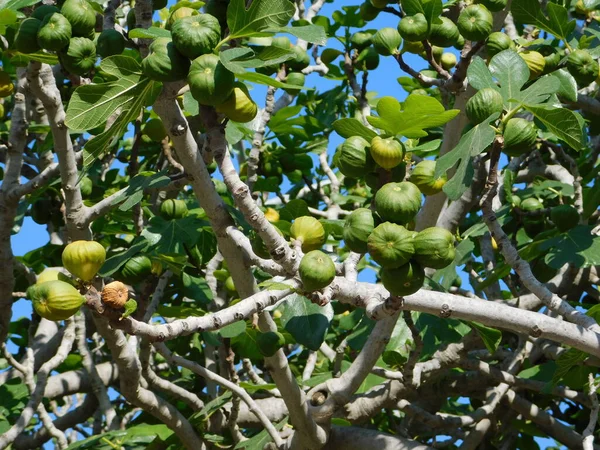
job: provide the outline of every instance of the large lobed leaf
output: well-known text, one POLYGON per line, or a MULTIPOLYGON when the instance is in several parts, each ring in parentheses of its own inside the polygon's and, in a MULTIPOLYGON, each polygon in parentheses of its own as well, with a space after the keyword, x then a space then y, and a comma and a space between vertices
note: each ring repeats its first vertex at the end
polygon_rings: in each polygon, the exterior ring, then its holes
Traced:
POLYGON ((119 110, 123 111, 131 105, 144 89, 147 80, 143 76, 140 64, 133 58, 121 55, 117 55, 103 60, 100 65, 100 69, 104 72, 115 77, 114 81, 98 84, 83 85, 77 88, 73 94, 67 109, 65 123, 72 130, 84 131, 92 129, 105 123, 110 116, 119 110))
POLYGON ((435 174, 436 178, 447 172, 458 163, 455 173, 451 179, 444 185, 443 189, 447 196, 452 200, 457 200, 466 190, 471 185, 474 175, 474 170, 472 162, 472 158, 478 155, 491 145, 495 137, 495 132, 488 122, 498 117, 497 113, 480 124, 476 125, 461 138, 457 146, 451 151, 443 156, 437 161, 435 174))
POLYGON ((242 37, 258 36, 268 28, 284 27, 292 17, 295 11, 293 4, 286 0, 257 0, 253 1, 247 10, 245 0, 232 0, 227 10, 227 22, 229 29, 231 39, 242 37))
POLYGON ((542 243, 539 249, 547 252, 545 258, 546 263, 553 268, 558 269, 568 263, 572 264, 577 267, 582 268, 598 265, 600 264, 600 237, 591 233, 592 227, 585 225, 579 225, 574 228, 542 243))
POLYGON ((333 309, 330 303, 322 307, 313 303, 308 299, 299 295, 293 294, 287 298, 281 307, 282 314, 281 321, 284 329, 290 333, 298 343, 305 346, 314 351, 318 350, 323 342, 330 323, 333 317, 333 309))
POLYGON ((574 31, 576 24, 575 20, 569 21, 569 17, 567 9, 563 6, 552 2, 547 2, 547 9, 548 17, 545 16, 541 9, 539 0, 519 0, 512 2, 511 11, 516 22, 523 24, 530 24, 548 32, 563 40, 567 40, 568 36, 574 31))
POLYGON ((525 109, 529 111, 553 133, 575 150, 581 150, 585 143, 586 137, 585 137, 582 125, 573 111, 563 108, 551 106, 541 106, 525 105, 525 109))
POLYGON ((418 138, 428 136, 424 129, 440 126, 446 123, 455 117, 460 111, 456 109, 446 111, 441 103, 434 98, 426 96, 410 94, 406 99, 401 110, 401 104, 393 97, 384 97, 380 99, 377 105, 377 109, 378 117, 372 116, 367 117, 368 122, 373 126, 382 130, 391 135, 399 135, 411 138, 418 138))

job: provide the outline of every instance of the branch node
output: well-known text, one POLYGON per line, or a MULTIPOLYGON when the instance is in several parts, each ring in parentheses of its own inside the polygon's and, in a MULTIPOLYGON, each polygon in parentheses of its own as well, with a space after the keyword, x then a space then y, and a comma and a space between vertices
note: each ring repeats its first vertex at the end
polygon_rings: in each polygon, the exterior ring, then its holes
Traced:
POLYGON ((452 314, 452 310, 448 304, 447 303, 443 303, 440 310, 440 316, 443 318, 449 318, 452 314))
POLYGON ((310 401, 312 406, 316 407, 324 404, 328 397, 327 392, 321 391, 316 391, 312 396, 310 401))
POLYGON ((541 336, 542 334, 542 330, 538 325, 534 325, 531 330, 530 333, 531 336, 536 337, 536 338, 541 336))

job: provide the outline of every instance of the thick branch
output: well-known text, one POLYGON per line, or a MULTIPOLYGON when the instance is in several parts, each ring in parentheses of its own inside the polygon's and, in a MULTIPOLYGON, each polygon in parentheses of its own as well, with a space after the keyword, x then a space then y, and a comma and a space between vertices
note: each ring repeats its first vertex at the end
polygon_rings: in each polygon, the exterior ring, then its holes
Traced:
POLYGON ((12 296, 15 280, 13 269, 13 255, 11 245, 11 235, 16 215, 19 197, 10 198, 10 192, 18 187, 21 170, 23 153, 26 145, 27 128, 26 111, 26 99, 25 95, 27 84, 23 71, 19 70, 13 109, 11 117, 11 126, 8 144, 4 177, 0 189, 0 308, 4 313, 0 322, 0 342, 5 342, 11 317, 12 303, 12 296))
MULTIPOLYGON (((598 334, 582 326, 571 323, 535 312, 525 311, 499 303, 495 303, 475 298, 467 298, 455 295, 425 290, 423 289, 412 295, 404 297, 401 306, 405 309, 430 313, 446 318, 451 317, 475 321, 493 327, 510 330, 519 333, 545 338, 574 347, 596 356, 600 356, 600 338, 598 334)), ((367 313, 390 298, 390 294, 380 285, 374 285, 370 283, 352 283, 338 276, 335 280, 336 298, 340 301, 362 307, 366 307, 367 313)))
POLYGON ((254 292, 255 284, 254 278, 240 251, 225 233, 226 228, 234 225, 223 201, 216 191, 199 148, 186 119, 177 102, 176 98, 178 86, 166 85, 154 106, 154 110, 161 118, 173 142, 175 150, 182 164, 186 169, 195 194, 201 207, 205 210, 216 236, 219 248, 227 263, 238 292, 244 296, 249 296, 254 292))
MULTIPOLYGON (((150 324, 128 317, 119 321, 117 315, 111 322, 111 327, 123 330, 129 334, 141 336, 147 338, 151 341, 161 341, 173 339, 179 336, 188 335, 196 332, 217 330, 236 321, 248 319, 252 314, 263 311, 266 307, 270 306, 291 293, 291 289, 298 287, 300 283, 293 281, 286 281, 290 286, 290 290, 270 291, 262 291, 239 302, 225 309, 200 317, 191 317, 175 320, 167 324, 150 324)), ((88 292, 87 297, 89 306, 97 305, 99 301, 97 293, 88 292)))
POLYGON ((433 448, 408 439, 395 436, 378 431, 364 428, 350 427, 337 427, 333 426, 331 432, 331 436, 327 446, 328 450, 387 450, 391 449, 398 450, 433 450, 433 448))
POLYGON ((106 320, 100 317, 93 317, 99 333, 103 336, 115 362, 119 368, 120 376, 120 386, 121 392, 128 401, 135 405, 140 407, 168 426, 179 438, 185 447, 189 450, 207 449, 205 445, 187 419, 174 406, 151 391, 141 386, 141 368, 139 360, 135 352, 130 346, 124 334, 120 331, 110 329, 106 320))
POLYGON ((498 183, 497 178, 497 168, 501 150, 504 144, 503 138, 499 136, 494 140, 490 165, 490 170, 484 193, 482 196, 481 205, 483 213, 483 218, 497 243, 506 261, 515 271, 519 276, 524 286, 537 296, 547 307, 563 316, 569 321, 588 329, 598 332, 600 328, 594 319, 578 311, 549 290, 546 286, 537 280, 533 274, 529 264, 519 256, 518 252, 498 222, 492 203, 496 195, 498 183))
POLYGON ((295 273, 299 261, 296 252, 290 248, 285 238, 278 233, 276 229, 266 218, 250 194, 248 186, 242 182, 230 158, 225 137, 224 129, 217 124, 215 111, 207 108, 205 121, 209 129, 208 140, 211 152, 213 152, 228 189, 231 193, 237 206, 248 222, 258 233, 272 256, 274 261, 280 264, 290 273, 295 273))
POLYGON ((82 225, 81 217, 85 212, 85 207, 82 200, 80 189, 77 183, 78 179, 77 161, 68 129, 65 124, 65 113, 60 93, 57 87, 52 69, 49 65, 36 62, 31 62, 28 72, 28 79, 31 91, 41 100, 47 113, 54 141, 54 149, 57 155, 61 178, 62 186, 65 196, 66 213, 68 234, 71 240, 85 239, 89 237, 89 231, 86 226, 82 225))
POLYGON ((120 420, 117 416, 108 396, 106 388, 98 373, 87 344, 86 333, 86 320, 84 314, 80 313, 75 316, 75 321, 77 329, 76 335, 77 339, 77 347, 82 358, 82 364, 89 377, 93 392, 98 400, 100 411, 106 418, 107 427, 109 430, 116 429, 120 420))

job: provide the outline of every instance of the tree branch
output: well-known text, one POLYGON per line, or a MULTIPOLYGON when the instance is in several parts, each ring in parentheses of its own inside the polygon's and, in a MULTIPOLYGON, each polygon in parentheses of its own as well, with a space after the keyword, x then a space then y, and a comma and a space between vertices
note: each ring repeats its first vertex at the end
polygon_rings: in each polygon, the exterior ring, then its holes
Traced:
POLYGON ((11 244, 11 236, 18 206, 19 197, 11 197, 10 193, 18 187, 22 164, 22 159, 26 144, 27 134, 26 103, 27 81, 23 70, 18 70, 16 92, 14 96, 14 104, 11 116, 11 123, 4 175, 0 189, 0 309, 5 312, 0 320, 0 342, 5 342, 9 329, 13 299, 12 294, 15 283, 14 267, 13 263, 14 259, 11 244))
MULTIPOLYGON (((185 319, 178 319, 166 324, 149 324, 130 317, 119 320, 120 313, 114 315, 111 319, 111 326, 124 331, 130 334, 144 337, 152 341, 163 341, 198 332, 216 330, 234 322, 247 319, 254 313, 261 312, 267 307, 274 304, 291 293, 293 289, 299 287, 299 282, 286 280, 285 283, 289 285, 290 289, 281 290, 263 291, 244 299, 228 308, 200 317, 189 317, 185 319)), ((88 306, 98 312, 100 299, 97 292, 90 290, 86 295, 88 306)))
POLYGON ((583 438, 582 444, 583 450, 594 450, 594 432, 597 425, 598 418, 600 407, 597 394, 598 384, 591 372, 588 376, 588 393, 591 403, 590 415, 589 422, 582 434, 583 438))
POLYGON ((154 110, 162 120, 173 143, 181 164, 186 168, 195 194, 201 207, 205 210, 216 236, 219 248, 227 263, 238 292, 245 297, 254 293, 255 285, 255 280, 241 253, 225 233, 226 228, 234 225, 223 201, 217 193, 200 151, 188 123, 183 114, 176 99, 179 84, 166 84, 161 94, 154 105, 154 110))
POLYGON ((90 237, 90 232, 80 219, 86 213, 78 183, 77 161, 68 129, 65 124, 65 113, 60 93, 57 87, 51 66, 34 61, 30 63, 27 75, 31 91, 41 100, 47 113, 54 141, 54 149, 57 155, 63 190, 65 194, 65 202, 68 234, 71 240, 86 239, 90 237))
MULTIPOLYGON (((91 394, 86 396, 84 402, 54 420, 54 426, 58 429, 63 431, 73 427, 78 424, 85 422, 88 418, 92 416, 98 407, 98 403, 95 395, 91 394)), ((46 428, 41 428, 31 435, 20 434, 13 443, 13 449, 18 450, 38 449, 42 448, 44 443, 52 437, 46 428)))
POLYGON ((497 243, 506 261, 515 271, 519 276, 523 284, 543 302, 547 307, 565 317, 567 320, 597 333, 600 328, 594 319, 578 311, 552 292, 535 278, 527 261, 522 259, 497 220, 492 204, 497 192, 497 166, 504 143, 502 136, 497 136, 492 147, 490 169, 484 192, 481 199, 481 205, 484 220, 497 243))
POLYGON ((151 391, 141 386, 141 368, 139 359, 121 331, 110 329, 106 320, 102 317, 94 316, 94 321, 99 332, 103 337, 119 369, 120 387, 121 392, 126 399, 133 404, 140 407, 168 426, 179 438, 185 447, 189 450, 205 450, 206 446, 189 422, 174 406, 151 391))
POLYGON ((223 128, 219 126, 215 112, 212 108, 205 110, 205 122, 209 131, 207 133, 209 145, 221 172, 223 179, 237 206, 248 222, 258 233, 272 256, 274 261, 280 264, 291 274, 295 273, 299 262, 296 252, 290 248, 285 238, 278 233, 276 229, 266 218, 250 194, 248 186, 242 182, 230 158, 223 128))
MULTIPOLYGON (((404 297, 402 307, 409 310, 425 312, 446 318, 452 317, 475 321, 493 327, 510 330, 518 333, 546 338, 561 343, 569 345, 596 356, 600 356, 600 338, 598 334, 584 327, 538 313, 519 309, 499 303, 495 303, 475 298, 467 298, 455 295, 425 290, 423 289, 414 294, 404 297)), ((336 291, 335 298, 344 303, 349 303, 359 307, 366 307, 367 311, 371 308, 368 304, 379 305, 391 296, 381 285, 374 285, 370 283, 352 283, 340 277, 336 277, 334 281, 336 291)))
POLYGON ((142 369, 142 375, 148 382, 150 387, 160 390, 172 396, 186 404, 195 412, 200 411, 204 406, 204 402, 195 394, 173 383, 158 376, 150 366, 150 355, 151 345, 146 339, 142 339, 140 350, 140 361, 142 369))
POLYGON ((120 420, 109 399, 105 385, 99 375, 88 347, 86 336, 86 320, 83 313, 78 313, 75 317, 77 347, 82 358, 82 364, 90 379, 92 390, 98 401, 101 414, 105 416, 108 430, 112 430, 117 429, 120 420))
POLYGON ((283 445, 283 441, 278 432, 270 421, 246 391, 234 383, 203 367, 189 360, 174 354, 168 349, 164 343, 155 343, 154 345, 158 352, 168 361, 178 366, 184 367, 208 380, 214 381, 225 388, 230 390, 232 393, 240 398, 245 402, 249 409, 260 421, 279 449, 283 445))
POLYGON ((13 442, 22 431, 28 426, 44 395, 46 385, 49 373, 65 360, 73 344, 75 338, 74 323, 72 319, 69 319, 63 335, 62 341, 55 355, 48 361, 42 365, 34 378, 33 359, 33 353, 31 349, 28 349, 27 365, 22 366, 14 360, 7 350, 4 343, 2 345, 5 356, 16 368, 24 373, 25 382, 30 392, 30 397, 26 405, 21 412, 19 417, 12 427, 0 436, 0 449, 4 449, 13 442))

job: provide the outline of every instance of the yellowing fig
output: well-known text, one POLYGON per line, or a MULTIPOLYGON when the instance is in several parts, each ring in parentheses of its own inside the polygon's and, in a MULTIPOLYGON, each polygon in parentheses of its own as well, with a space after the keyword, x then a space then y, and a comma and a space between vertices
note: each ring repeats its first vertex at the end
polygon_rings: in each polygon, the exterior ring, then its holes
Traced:
POLYGON ((447 177, 444 173, 440 178, 435 178, 435 172, 436 162, 431 160, 423 160, 416 165, 411 174, 410 181, 417 186, 422 193, 426 195, 434 195, 440 192, 447 181, 447 177))
POLYGON ((319 249, 325 242, 325 231, 323 226, 316 218, 309 216, 303 216, 295 219, 295 220, 290 229, 290 233, 293 238, 301 242, 303 252, 319 249))
POLYGON ((254 119, 258 111, 258 107, 245 88, 236 86, 234 88, 231 96, 221 104, 216 107, 217 111, 222 113, 228 118, 233 121, 241 123, 249 122, 254 119))
POLYGON ((446 70, 449 70, 456 66, 457 62, 457 58, 455 54, 448 52, 446 52, 442 54, 441 59, 441 63, 442 67, 446 70))
POLYGON ((534 79, 543 73, 545 66, 545 60, 542 54, 536 51, 526 51, 519 53, 519 54, 526 63, 530 71, 530 79, 534 79))
POLYGON ((42 317, 49 320, 56 321, 65 320, 74 315, 85 301, 83 297, 75 287, 65 282, 58 280, 53 280, 31 286, 27 291, 27 296, 31 299, 35 311, 42 317))
POLYGON ((41 284, 48 281, 53 281, 58 280, 66 282, 71 284, 71 279, 66 275, 58 270, 54 269, 46 269, 37 276, 36 284, 41 284))
POLYGON ((63 266, 72 274, 83 281, 88 282, 92 280, 104 262, 106 257, 106 252, 103 246, 97 242, 80 240, 71 243, 66 246, 62 254, 62 258, 63 266))
POLYGON ((403 161, 404 155, 404 149, 402 144, 398 141, 392 138, 383 138, 377 136, 372 139, 370 149, 371 155, 377 164, 387 170, 389 170, 399 165, 403 161))
POLYGON ((14 90, 14 86, 10 76, 9 74, 3 71, 0 71, 0 97, 6 97, 12 94, 14 90))
POLYGON ((280 215, 277 210, 276 210, 272 208, 267 208, 264 214, 266 219, 271 223, 279 221, 280 217, 280 215))

